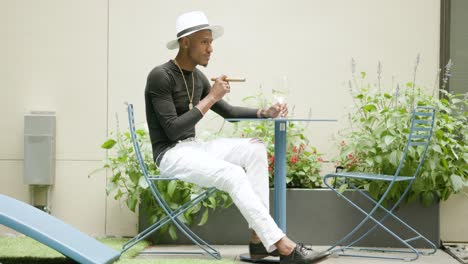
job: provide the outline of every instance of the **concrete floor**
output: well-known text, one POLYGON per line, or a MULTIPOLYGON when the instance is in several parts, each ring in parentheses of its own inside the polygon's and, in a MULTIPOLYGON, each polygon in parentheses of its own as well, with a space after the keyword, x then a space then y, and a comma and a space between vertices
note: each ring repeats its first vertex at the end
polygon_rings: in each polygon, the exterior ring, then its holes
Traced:
MULTIPOLYGON (((426 264, 461 264, 457 260, 442 250, 438 250, 435 254, 428 256, 421 256, 416 260, 411 262, 400 260, 385 260, 362 258, 340 257, 331 257, 320 263, 335 264, 367 264, 384 263, 401 264, 405 263, 426 264)), ((164 251, 166 252, 183 251, 188 252, 199 251, 199 247, 188 245, 179 245, 177 246, 171 245, 169 246, 156 246, 145 249, 137 258, 175 258, 179 259, 184 258, 192 259, 196 258, 203 259, 213 259, 208 255, 151 255, 152 252, 164 251)), ((236 263, 248 263, 240 261, 239 257, 240 255, 248 252, 247 246, 243 245, 236 246, 226 245, 217 245, 213 247, 218 249, 224 259, 229 259, 236 260, 236 263)), ((325 246, 313 246, 314 250, 324 250, 328 248, 325 246)), ((390 253, 384 253, 386 256, 390 256, 390 253)))

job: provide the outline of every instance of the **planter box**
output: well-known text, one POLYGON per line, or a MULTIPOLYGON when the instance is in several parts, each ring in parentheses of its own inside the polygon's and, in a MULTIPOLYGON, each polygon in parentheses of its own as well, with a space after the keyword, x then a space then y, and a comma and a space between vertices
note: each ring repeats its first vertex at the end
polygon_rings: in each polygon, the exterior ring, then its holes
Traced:
MULTIPOLYGON (((313 245, 330 245, 346 234, 363 219, 364 215, 330 190, 326 189, 287 189, 287 235, 294 240, 313 245)), ((210 214, 208 222, 203 226, 193 226, 192 230, 211 244, 224 244, 233 245, 246 244, 250 236, 247 223, 234 205, 227 209, 220 209, 210 214)), ((428 207, 423 207, 415 202, 397 209, 396 214, 438 246, 440 242, 439 221, 439 203, 428 207)), ((370 246, 401 247, 402 245, 391 236, 380 228, 376 228, 368 237, 360 242, 357 246, 370 246)), ((349 190, 346 195, 361 205, 370 207, 371 203, 357 193, 349 190)), ((187 238, 179 233, 179 238, 176 242, 166 236, 158 243, 165 244, 191 244, 187 238)), ((402 236, 408 238, 401 230, 401 225, 388 218, 385 223, 402 236)), ((418 247, 426 247, 426 244, 416 241, 412 244, 418 247)), ((140 220, 140 229, 146 226, 144 216, 140 220)), ((273 205, 273 190, 270 194, 270 204, 273 205)), ((362 229, 366 230, 372 225, 368 224, 362 229)))

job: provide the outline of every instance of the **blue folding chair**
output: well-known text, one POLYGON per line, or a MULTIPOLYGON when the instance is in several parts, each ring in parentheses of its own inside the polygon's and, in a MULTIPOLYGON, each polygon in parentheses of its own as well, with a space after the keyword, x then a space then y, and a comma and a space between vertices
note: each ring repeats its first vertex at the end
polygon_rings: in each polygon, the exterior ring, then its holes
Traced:
POLYGON ((165 211, 166 216, 160 219, 155 223, 138 234, 126 243, 122 249, 122 253, 124 252, 165 225, 172 222, 181 232, 195 244, 200 247, 203 251, 190 252, 185 251, 181 252, 176 252, 172 251, 168 252, 153 252, 150 254, 181 254, 185 255, 192 254, 203 254, 204 251, 216 259, 221 259, 220 253, 210 245, 194 233, 186 224, 181 221, 178 217, 188 210, 212 195, 212 194, 218 190, 214 188, 208 188, 189 201, 178 208, 173 210, 164 199, 155 182, 158 181, 168 181, 177 180, 176 178, 170 177, 166 177, 162 175, 149 175, 148 170, 143 158, 138 141, 135 127, 133 105, 128 103, 127 105, 129 128, 135 154, 144 177, 154 198, 158 204, 165 211))
POLYGON ((358 172, 338 172, 326 175, 324 178, 325 185, 336 193, 365 215, 362 221, 346 235, 328 249, 339 256, 392 259, 409 261, 416 260, 421 253, 425 255, 436 253, 437 246, 393 213, 410 189, 423 164, 433 131, 435 116, 435 110, 431 107, 416 107, 412 115, 411 122, 411 126, 406 145, 398 167, 393 175, 373 174, 358 172), (383 248, 357 248, 353 246, 374 231, 376 227, 380 227, 400 242, 404 248, 400 250, 391 250, 383 248), (353 180, 382 181, 388 183, 388 187, 379 200, 374 200, 371 196, 355 186, 352 181, 353 180), (354 190, 361 194, 374 204, 372 209, 368 210, 358 205, 343 194, 338 191, 336 183, 347 184, 349 188, 354 190), (412 176, 399 175, 402 169, 409 152, 411 148, 422 148, 422 153, 419 157, 412 176), (385 208, 382 204, 392 188, 397 183, 408 183, 401 196, 390 209, 385 208), (413 237, 405 239, 391 230, 383 223, 388 217, 392 218, 403 225, 413 237), (422 240, 426 242, 429 247, 424 251, 417 250, 410 243, 417 240, 422 240), (375 224, 363 234, 359 236, 356 232, 362 228, 367 221, 375 224), (397 255, 386 254, 382 255, 370 254, 369 251, 386 252, 391 252, 397 255), (383 211, 383 216, 377 218, 375 214, 378 211, 383 211), (346 253, 353 250, 361 253, 346 253), (408 257, 407 253, 412 254, 412 257, 408 257))

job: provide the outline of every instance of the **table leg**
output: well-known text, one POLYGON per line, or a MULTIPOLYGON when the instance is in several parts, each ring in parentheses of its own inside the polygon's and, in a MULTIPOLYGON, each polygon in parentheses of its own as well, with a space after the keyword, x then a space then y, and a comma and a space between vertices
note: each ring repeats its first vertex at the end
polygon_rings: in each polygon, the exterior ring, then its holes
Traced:
POLYGON ((279 119, 275 121, 275 157, 274 184, 275 188, 274 203, 274 218, 279 227, 282 231, 286 233, 286 139, 287 121, 279 119))

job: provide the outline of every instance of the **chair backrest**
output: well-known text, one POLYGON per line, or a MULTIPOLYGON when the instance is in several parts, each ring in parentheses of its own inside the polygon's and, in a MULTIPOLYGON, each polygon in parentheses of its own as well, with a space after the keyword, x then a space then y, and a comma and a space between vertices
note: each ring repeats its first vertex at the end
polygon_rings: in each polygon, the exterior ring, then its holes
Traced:
MULTIPOLYGON (((414 171, 413 177, 417 176, 425 158, 432 135, 435 121, 435 109, 432 107, 423 106, 419 106, 414 109, 411 120, 411 124, 409 133, 406 145, 398 167, 395 176, 398 176, 405 163, 405 161, 411 148, 420 148, 423 152, 419 151, 420 155, 417 157, 419 158, 417 167, 414 171)), ((412 176, 410 175, 404 175, 407 176, 412 176)))
MULTIPOLYGON (((144 160, 138 141, 135 125, 133 105, 127 102, 127 107, 129 126, 130 135, 132 140, 133 146, 134 151, 141 169, 147 183, 154 197, 159 204, 168 215, 171 211, 170 207, 164 199, 162 195, 150 178, 149 172, 144 160)), ((152 175, 155 176, 157 175, 152 175)))
POLYGON ((131 139, 133 144, 134 150, 136 156, 141 169, 145 177, 148 177, 149 173, 148 174, 148 169, 144 161, 143 155, 142 155, 140 147, 138 143, 138 141, 134 119, 134 116, 133 105, 129 103, 128 102, 127 107, 129 128, 131 139))

